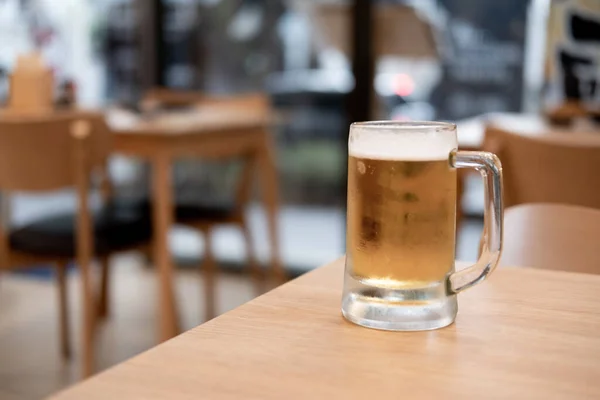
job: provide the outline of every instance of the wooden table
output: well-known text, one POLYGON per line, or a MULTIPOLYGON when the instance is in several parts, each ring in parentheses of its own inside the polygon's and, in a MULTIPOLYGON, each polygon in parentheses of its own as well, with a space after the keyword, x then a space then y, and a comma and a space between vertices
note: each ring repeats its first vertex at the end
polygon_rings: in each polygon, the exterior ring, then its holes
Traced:
POLYGON ((393 399, 397 398, 428 399, 456 398, 465 399, 583 399, 600 398, 600 276, 519 268, 500 268, 485 282, 459 296, 460 310, 455 324, 440 330, 425 332, 384 332, 359 327, 344 320, 340 313, 343 259, 308 274, 122 364, 56 395, 56 399, 312 399, 393 399))
POLYGON ((563 127, 550 124, 542 115, 536 114, 514 113, 489 113, 478 116, 457 122, 457 132, 459 147, 464 150, 480 150, 483 143, 486 127, 491 126, 526 136, 535 136, 551 134, 566 136, 577 139, 581 137, 593 137, 600 138, 600 127, 588 121, 583 120, 568 126, 563 127))
POLYGON ((160 275, 159 308, 160 321, 159 332, 161 342, 167 340, 179 333, 173 285, 173 267, 168 245, 168 233, 173 224, 172 164, 175 160, 187 157, 220 158, 242 156, 254 157, 258 168, 268 221, 273 270, 278 280, 285 279, 279 253, 277 225, 278 201, 278 188, 272 140, 267 128, 268 122, 265 116, 251 110, 245 111, 239 108, 228 110, 222 107, 199 107, 194 112, 172 113, 150 119, 141 119, 119 110, 109 111, 107 120, 111 128, 115 133, 115 151, 147 160, 152 166, 152 190, 153 202, 155 261, 160 275))

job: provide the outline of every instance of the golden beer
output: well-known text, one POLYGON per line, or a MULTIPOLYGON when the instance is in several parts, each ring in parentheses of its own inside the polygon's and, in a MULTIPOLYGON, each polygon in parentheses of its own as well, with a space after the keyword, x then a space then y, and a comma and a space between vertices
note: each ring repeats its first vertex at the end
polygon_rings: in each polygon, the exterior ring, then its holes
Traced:
POLYGON ((489 152, 458 151, 456 126, 450 123, 436 122, 372 121, 351 124, 348 144, 348 182, 347 249, 342 300, 342 314, 347 320, 362 326, 383 330, 406 331, 437 329, 451 324, 455 319, 458 309, 457 294, 483 280, 496 266, 500 257, 502 238, 502 167, 497 157, 489 152), (483 243, 480 259, 472 266, 454 272, 457 189, 456 168, 474 168, 482 171, 486 196, 484 223, 486 239, 483 243))
POLYGON ((348 221, 347 234, 348 272, 358 281, 381 288, 400 289, 417 289, 439 285, 454 268, 455 248, 456 172, 447 159, 409 161, 358 157, 350 154, 348 169, 348 221))

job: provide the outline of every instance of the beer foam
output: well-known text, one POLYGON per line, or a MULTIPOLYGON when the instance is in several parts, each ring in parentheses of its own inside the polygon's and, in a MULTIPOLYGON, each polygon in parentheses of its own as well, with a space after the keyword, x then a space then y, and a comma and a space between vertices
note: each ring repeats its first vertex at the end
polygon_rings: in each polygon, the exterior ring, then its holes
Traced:
POLYGON ((458 147, 457 143, 456 134, 452 131, 454 126, 450 124, 412 123, 407 124, 388 122, 380 123, 353 124, 348 145, 349 155, 362 158, 389 160, 422 161, 448 159, 450 152, 458 147))

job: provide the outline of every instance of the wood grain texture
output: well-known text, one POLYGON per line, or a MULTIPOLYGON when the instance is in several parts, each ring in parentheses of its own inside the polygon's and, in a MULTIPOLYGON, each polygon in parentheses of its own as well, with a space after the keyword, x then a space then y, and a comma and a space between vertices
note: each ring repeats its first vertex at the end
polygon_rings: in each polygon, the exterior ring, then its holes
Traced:
POLYGON ((340 260, 306 275, 93 378, 57 395, 58 400, 119 398, 130 399, 282 399, 333 398, 337 399, 392 398, 408 397, 412 399, 467 398, 587 399, 600 397, 600 296, 600 277, 594 275, 512 268, 499 268, 488 281, 460 295, 460 310, 456 322, 447 328, 426 332, 384 332, 359 327, 344 320, 339 313, 344 262, 340 260))

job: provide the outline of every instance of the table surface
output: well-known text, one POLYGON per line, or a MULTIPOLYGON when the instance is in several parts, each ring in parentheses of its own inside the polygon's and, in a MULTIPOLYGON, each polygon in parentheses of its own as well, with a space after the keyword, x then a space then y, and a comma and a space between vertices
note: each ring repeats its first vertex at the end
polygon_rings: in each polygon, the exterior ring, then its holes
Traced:
POLYGON ((388 332, 366 329, 347 322, 339 315, 344 261, 340 259, 272 291, 224 315, 195 328, 136 357, 56 395, 55 399, 104 399, 108 398, 139 399, 282 399, 330 398, 335 399, 394 398, 405 397, 413 399, 454 398, 502 398, 553 399, 600 398, 600 276, 563 272, 504 267, 496 270, 489 280, 459 295, 459 314, 454 324, 441 330, 425 332, 388 332))
POLYGON ((108 124, 112 130, 120 134, 128 134, 132 135, 139 134, 162 136, 170 137, 180 135, 188 135, 192 133, 206 134, 211 133, 218 133, 224 131, 236 131, 241 128, 266 126, 269 122, 263 113, 258 113, 254 110, 234 108, 203 106, 198 106, 188 110, 162 112, 155 115, 148 115, 142 116, 123 109, 115 108, 107 110, 106 117, 108 124))

